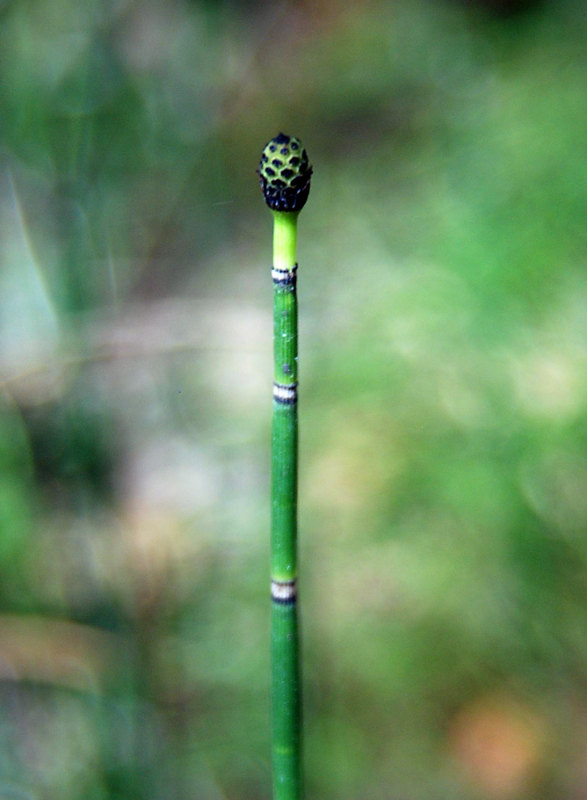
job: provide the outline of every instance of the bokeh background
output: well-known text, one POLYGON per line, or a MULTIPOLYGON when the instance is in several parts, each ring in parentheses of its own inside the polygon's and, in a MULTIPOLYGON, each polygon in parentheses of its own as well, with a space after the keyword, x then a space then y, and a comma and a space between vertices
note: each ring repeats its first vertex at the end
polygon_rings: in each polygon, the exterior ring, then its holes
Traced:
POLYGON ((587 796, 587 482, 585 408, 587 141, 587 5, 581 0, 531 2, 434 0, 275 2, 172 0, 2 0, 0 12, 0 798, 15 800, 261 800, 270 797, 268 618, 269 439, 271 406, 271 224, 254 173, 263 144, 280 130, 301 136, 316 168, 310 200, 300 219, 301 471, 300 480, 307 796, 324 800, 585 800, 587 796))

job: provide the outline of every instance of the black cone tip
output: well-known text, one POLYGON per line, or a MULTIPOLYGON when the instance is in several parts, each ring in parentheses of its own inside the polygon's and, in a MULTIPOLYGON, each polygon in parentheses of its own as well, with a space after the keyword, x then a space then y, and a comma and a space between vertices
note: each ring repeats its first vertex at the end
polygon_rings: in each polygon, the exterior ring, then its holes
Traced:
POLYGON ((257 173, 265 201, 272 210, 291 212, 299 212, 305 204, 309 194, 312 170, 307 153, 299 138, 280 132, 277 136, 270 140, 263 149, 257 173))

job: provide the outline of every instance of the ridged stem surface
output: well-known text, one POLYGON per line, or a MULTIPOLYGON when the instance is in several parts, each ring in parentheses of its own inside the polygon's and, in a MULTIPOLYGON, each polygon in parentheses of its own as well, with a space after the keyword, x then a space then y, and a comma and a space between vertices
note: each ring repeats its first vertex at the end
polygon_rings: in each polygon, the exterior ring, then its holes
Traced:
POLYGON ((272 669, 273 800, 299 800, 301 796, 301 704, 297 607, 297 468, 298 442, 297 405, 297 333, 296 256, 297 213, 274 211, 274 257, 272 274, 274 290, 274 374, 272 440, 271 594, 272 598, 271 631, 272 669))

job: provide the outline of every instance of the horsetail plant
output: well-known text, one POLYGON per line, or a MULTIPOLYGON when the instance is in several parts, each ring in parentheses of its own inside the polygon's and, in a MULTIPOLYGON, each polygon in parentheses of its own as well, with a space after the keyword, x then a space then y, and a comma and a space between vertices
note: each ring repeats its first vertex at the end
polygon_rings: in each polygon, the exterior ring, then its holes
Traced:
POLYGON ((265 201, 273 213, 274 226, 272 280, 273 284, 274 352, 273 414, 272 422, 271 608, 272 736, 273 800, 299 800, 301 796, 301 700, 297 598, 297 463, 298 455, 297 376, 298 356, 296 270, 297 216, 308 198, 312 170, 307 154, 298 138, 280 133, 265 146, 257 172, 265 201))

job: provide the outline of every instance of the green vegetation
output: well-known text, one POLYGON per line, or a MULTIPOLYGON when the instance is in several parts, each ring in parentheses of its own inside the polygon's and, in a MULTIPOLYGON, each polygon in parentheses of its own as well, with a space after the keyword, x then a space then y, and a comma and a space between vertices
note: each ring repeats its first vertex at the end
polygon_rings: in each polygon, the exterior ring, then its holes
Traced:
POLYGON ((273 214, 274 228, 272 277, 274 290, 273 314, 274 320, 273 341, 274 363, 272 446, 271 583, 272 718, 273 800, 298 800, 301 796, 301 693, 299 669, 297 522, 298 442, 298 344, 297 265, 296 253, 298 216, 308 197, 312 171, 307 154, 299 139, 280 133, 264 147, 258 170, 263 196, 273 214))
POLYGON ((266 214, 250 173, 264 135, 279 130, 302 132, 319 174, 299 242, 300 282, 300 500, 304 697, 305 788, 308 798, 406 800, 555 800, 580 797, 583 790, 587 655, 585 459, 585 271, 587 20, 578 0, 547 0, 515 18, 494 17, 484 5, 443 0, 297 3, 32 0, 0 4, 0 382, 0 794, 37 800, 267 799, 271 796, 267 565, 270 335, 266 214))

